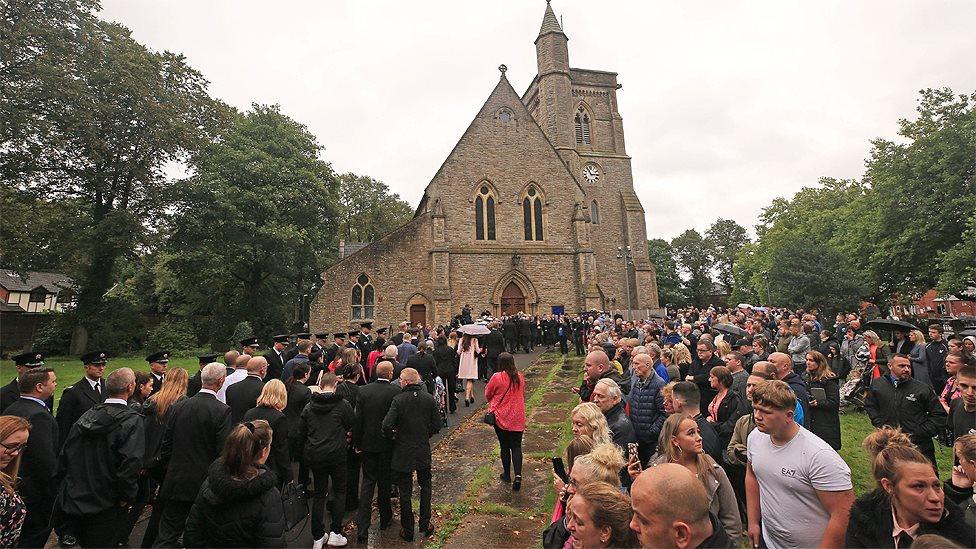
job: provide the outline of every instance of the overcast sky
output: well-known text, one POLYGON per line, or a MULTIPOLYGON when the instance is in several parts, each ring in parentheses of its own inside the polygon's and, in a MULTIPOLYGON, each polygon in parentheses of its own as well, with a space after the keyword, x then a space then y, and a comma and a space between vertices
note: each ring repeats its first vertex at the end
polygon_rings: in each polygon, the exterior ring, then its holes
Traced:
MULTIPOLYGON (((874 137, 895 137, 898 119, 913 115, 919 88, 948 86, 958 93, 976 90, 976 1, 670 1, 664 2, 555 0, 553 6, 569 37, 570 66, 618 72, 623 87, 618 96, 636 188, 646 211, 649 237, 672 238, 690 226, 703 231, 716 217, 731 217, 751 230, 761 209, 777 196, 787 196, 825 176, 857 178, 874 137)), ((180 52, 211 81, 211 94, 243 110, 253 103, 280 103, 283 112, 308 126, 324 147, 324 156, 338 172, 350 171, 379 178, 415 207, 425 187, 497 83, 499 64, 507 64, 509 81, 522 94, 536 72, 535 41, 545 9, 544 0, 494 0, 490 2, 447 0, 391 1, 103 0, 102 17, 128 26, 137 40, 153 49, 180 52)))

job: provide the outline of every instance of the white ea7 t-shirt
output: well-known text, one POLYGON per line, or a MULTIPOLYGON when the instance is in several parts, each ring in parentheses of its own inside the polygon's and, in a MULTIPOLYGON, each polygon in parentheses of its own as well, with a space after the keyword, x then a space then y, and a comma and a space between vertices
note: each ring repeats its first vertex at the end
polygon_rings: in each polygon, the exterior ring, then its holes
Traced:
POLYGON ((838 453, 819 437, 801 426, 792 440, 783 446, 773 445, 770 436, 755 429, 748 435, 747 446, 748 459, 759 484, 763 538, 770 549, 791 548, 811 548, 819 545, 829 520, 829 514, 821 504, 816 491, 843 491, 852 489, 851 470, 838 453))

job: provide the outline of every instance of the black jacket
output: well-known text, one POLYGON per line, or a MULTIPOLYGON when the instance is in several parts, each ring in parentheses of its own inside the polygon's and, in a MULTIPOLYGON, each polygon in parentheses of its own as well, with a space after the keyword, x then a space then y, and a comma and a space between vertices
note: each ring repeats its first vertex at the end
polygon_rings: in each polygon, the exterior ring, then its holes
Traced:
POLYGON ((61 480, 60 497, 64 512, 71 515, 82 515, 99 513, 125 502, 134 502, 138 491, 138 478, 143 465, 145 446, 144 423, 140 414, 125 404, 97 404, 82 415, 71 429, 59 461, 58 476, 61 480))
POLYGON ((164 376, 162 379, 157 377, 154 372, 150 372, 149 374, 153 385, 149 396, 156 394, 160 391, 163 385, 164 381, 164 376))
POLYGON ((809 429, 809 409, 810 411, 809 402, 810 398, 807 386, 803 379, 794 372, 791 371, 783 380, 790 388, 800 403, 804 416, 803 426, 809 429))
MULTIPOLYGON (((291 440, 298 440, 299 430, 299 425, 302 411, 309 402, 312 394, 310 389, 303 384, 296 381, 287 390, 287 403, 284 412, 287 421, 288 435, 291 440)), ((296 454, 291 457, 297 462, 299 455, 296 454)))
POLYGON ((264 385, 263 380, 258 376, 249 374, 242 380, 229 386, 226 391, 226 402, 231 410, 231 420, 232 424, 236 424, 240 422, 247 411, 255 407, 264 385))
POLYGON ((219 547, 223 548, 252 547, 267 547, 282 548, 286 546, 284 535, 285 519, 276 474, 262 467, 255 477, 245 480, 234 478, 219 460, 210 466, 205 480, 188 516, 183 538, 184 546, 188 548, 219 547))
POLYGON ((702 438, 703 451, 713 458, 718 463, 722 463, 722 453, 724 449, 721 445, 719 437, 713 425, 702 415, 700 414, 694 417, 694 418, 699 427, 700 435, 702 438))
MULTIPOLYGON (((718 392, 710 387, 709 375, 712 368, 718 366, 725 366, 724 362, 718 357, 717 353, 713 353, 712 357, 704 364, 699 361, 693 361, 688 374, 694 377, 693 381, 698 386, 700 393, 700 411, 703 415, 708 413, 707 407, 718 392)), ((694 356, 694 349, 692 353, 694 356)))
POLYGON ((200 390, 202 388, 201 373, 199 370, 198 372, 188 379, 187 390, 186 396, 191 397, 197 394, 200 390))
POLYGON ((622 400, 604 414, 611 432, 613 443, 620 447, 626 454, 628 450, 627 444, 637 441, 636 434, 630 419, 627 416, 624 410, 624 404, 622 400))
MULTIPOLYGON (((155 399, 151 399, 142 404, 137 410, 144 416, 145 429, 146 433, 146 453, 144 463, 147 469, 152 467, 158 455, 161 445, 166 426, 165 418, 159 416, 158 410, 158 406, 155 399)), ((173 408, 178 402, 181 402, 187 398, 182 396, 168 408, 167 412, 171 412, 173 408)))
POLYGON ((83 378, 64 390, 60 399, 56 416, 60 434, 59 449, 63 445, 73 425, 83 413, 98 404, 103 402, 107 394, 104 378, 100 379, 101 394, 95 391, 87 379, 83 378))
POLYGON ((26 446, 22 453, 17 491, 28 506, 53 502, 56 495, 57 484, 53 481, 57 472, 59 441, 57 422, 49 410, 35 401, 24 398, 19 398, 4 410, 4 415, 16 416, 27 420, 32 426, 26 446))
MULTIPOLYGON (((887 495, 881 490, 877 489, 859 497, 852 506, 845 544, 846 548, 894 548, 894 542, 892 535, 893 525, 891 505, 887 495)), ((947 497, 944 502, 945 516, 936 524, 921 524, 917 535, 930 534, 940 535, 965 547, 976 547, 976 529, 965 523, 962 511, 947 497)))
POLYGON ((287 420, 284 413, 267 406, 257 406, 244 414, 243 421, 264 420, 268 422, 272 430, 272 437, 271 451, 265 464, 267 468, 275 473, 282 484, 289 482, 293 479, 288 445, 288 433, 287 420))
POLYGON ((749 407, 745 400, 737 393, 729 389, 725 397, 719 405, 717 414, 718 420, 713 426, 718 437, 720 447, 724 449, 727 447, 732 435, 737 420, 744 414, 749 413, 749 407))
MULTIPOLYGON (((805 373, 803 377, 810 389, 817 388, 823 388, 827 397, 826 401, 817 401, 817 407, 809 406, 809 430, 825 441, 835 450, 839 450, 841 446, 841 431, 839 415, 839 404, 840 400, 839 389, 839 381, 837 377, 816 381, 809 381, 809 375, 805 373)), ((811 401, 813 399, 811 389, 811 401)))
POLYGON ((897 389, 888 376, 882 376, 873 380, 864 407, 875 427, 887 425, 894 427, 901 427, 910 437, 915 444, 925 439, 931 445, 931 439, 937 435, 946 424, 946 413, 938 398, 929 386, 912 378, 899 382, 897 389))
POLYGON ((388 438, 394 439, 394 446, 392 456, 392 471, 407 472, 431 468, 431 450, 429 438, 439 431, 441 424, 438 406, 431 395, 422 390, 420 384, 411 384, 402 388, 401 392, 392 399, 391 406, 382 423, 383 431, 388 438))
POLYGON ((382 423, 392 404, 393 399, 400 393, 400 388, 385 380, 378 380, 360 389, 360 404, 356 412, 356 420, 353 429, 353 446, 365 452, 376 453, 391 451, 393 445, 391 440, 382 435, 382 423))
POLYGON ((284 363, 276 351, 273 348, 263 355, 268 363, 266 374, 262 381, 265 383, 273 379, 280 379, 284 368, 284 363))
MULTIPOLYGON (((9 384, 0 388, 0 414, 7 415, 5 411, 9 406, 18 401, 20 396, 19 387, 19 380, 15 377, 9 384)), ((50 410, 54 410, 54 399, 52 394, 45 402, 50 410)))
POLYGON ((159 463, 166 471, 160 490, 160 497, 177 501, 193 502, 206 475, 206 468, 223 450, 224 442, 232 427, 229 407, 216 399, 215 395, 208 392, 200 392, 194 396, 176 404, 167 413, 166 426, 160 450, 159 463))
POLYGON ((487 334, 481 337, 481 342, 486 350, 486 357, 492 359, 497 358, 499 354, 505 351, 505 347, 504 338, 501 332, 496 329, 492 329, 489 334, 487 334))
MULTIPOLYGON (((417 370, 426 386, 428 393, 433 394, 434 388, 434 379, 437 375, 436 368, 435 359, 431 353, 426 352, 422 354, 418 353, 410 357, 404 367, 413 368, 417 370)), ((394 377, 398 378, 402 368, 398 368, 394 377)))
POLYGON ((458 356, 456 350, 445 344, 436 346, 433 352, 433 356, 435 361, 435 368, 437 375, 445 379, 451 375, 457 375, 458 371, 458 356))
POLYGON ((298 438, 305 441, 303 454, 308 466, 313 467, 345 458, 348 447, 347 440, 347 432, 351 431, 356 417, 352 407, 337 391, 332 393, 313 393, 310 402, 301 414, 298 438))

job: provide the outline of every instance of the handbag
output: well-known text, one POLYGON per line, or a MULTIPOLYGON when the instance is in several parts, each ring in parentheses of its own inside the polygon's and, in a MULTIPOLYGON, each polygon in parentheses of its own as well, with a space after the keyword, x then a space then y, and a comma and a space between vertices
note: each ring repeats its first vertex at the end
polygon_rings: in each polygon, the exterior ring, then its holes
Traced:
MULTIPOLYGON (((483 416, 483 422, 488 425, 495 426, 496 424, 496 416, 494 410, 490 410, 483 416)), ((500 402, 504 399, 512 384, 510 379, 509 384, 499 401, 500 402)))
POLYGON ((285 485, 281 492, 282 504, 284 510, 285 526, 286 532, 292 529, 299 523, 309 516, 308 498, 305 494, 304 486, 300 484, 290 483, 285 485))

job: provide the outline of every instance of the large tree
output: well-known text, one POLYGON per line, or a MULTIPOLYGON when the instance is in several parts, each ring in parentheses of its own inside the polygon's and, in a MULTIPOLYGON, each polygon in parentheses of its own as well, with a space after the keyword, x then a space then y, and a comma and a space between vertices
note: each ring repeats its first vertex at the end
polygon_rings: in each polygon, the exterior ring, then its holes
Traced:
POLYGON ((686 301, 681 289, 682 281, 678 273, 678 267, 673 249, 670 243, 663 239, 648 239, 648 255, 651 262, 655 267, 657 284, 659 296, 659 302, 664 305, 681 306, 685 305, 686 301))
POLYGON ((713 266, 709 256, 709 247, 699 232, 693 229, 688 229, 670 242, 679 268, 684 276, 683 281, 683 293, 690 302, 699 307, 708 305, 707 301, 712 292, 712 286, 711 271, 713 266))
POLYGON ((152 221, 166 208, 164 164, 182 159, 208 141, 212 130, 220 125, 222 106, 207 95, 207 83, 201 74, 188 66, 182 56, 168 52, 153 52, 136 42, 125 27, 96 19, 97 2, 58 0, 31 2, 13 0, 5 4, 0 31, 3 59, 0 81, 3 96, 0 119, 5 138, 0 154, 0 175, 8 185, 39 198, 61 204, 69 202, 84 227, 77 235, 80 261, 75 270, 80 287, 78 307, 82 324, 98 316, 103 298, 113 283, 113 273, 120 258, 134 254, 152 221))
POLYGON ((711 256, 716 272, 718 281, 728 290, 732 292, 734 285, 733 273, 736 257, 741 249, 749 240, 746 229, 733 220, 719 218, 708 228, 705 235, 708 241, 711 256))
POLYGON ((328 163, 320 158, 321 147, 305 126, 282 114, 277 106, 254 105, 248 113, 236 116, 230 128, 191 161, 195 174, 173 188, 174 209, 165 221, 170 235, 156 269, 160 293, 172 299, 183 299, 182 312, 214 315, 212 335, 216 342, 227 337, 237 321, 248 320, 261 337, 288 330, 297 315, 297 306, 319 281, 319 273, 334 260, 337 230, 336 211, 337 178, 328 163))
POLYGON ((389 187, 382 182, 368 176, 361 176, 351 173, 339 175, 338 211, 339 239, 355 242, 371 242, 409 221, 413 213, 412 207, 395 193, 391 193, 389 187))

